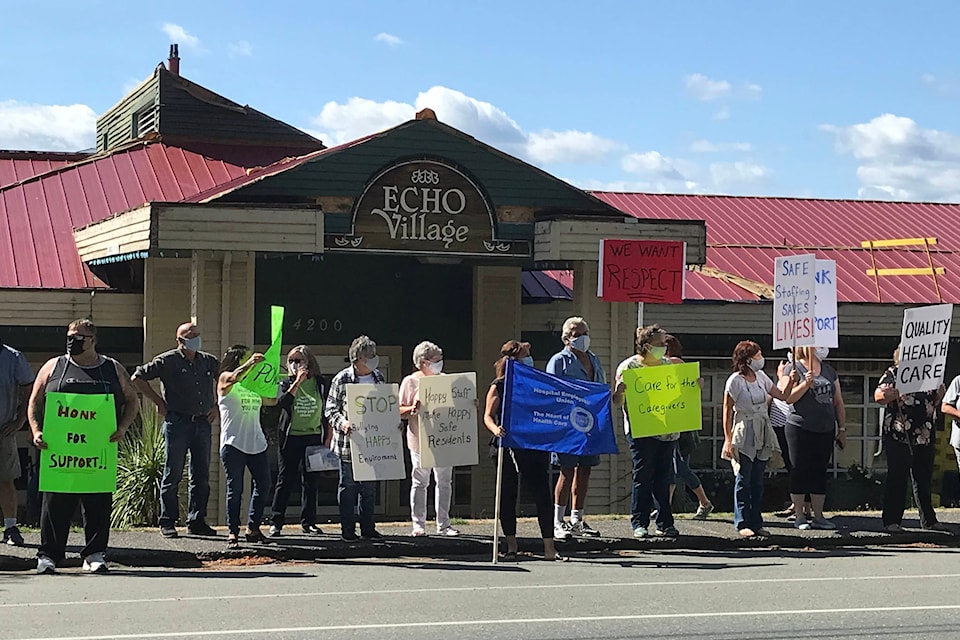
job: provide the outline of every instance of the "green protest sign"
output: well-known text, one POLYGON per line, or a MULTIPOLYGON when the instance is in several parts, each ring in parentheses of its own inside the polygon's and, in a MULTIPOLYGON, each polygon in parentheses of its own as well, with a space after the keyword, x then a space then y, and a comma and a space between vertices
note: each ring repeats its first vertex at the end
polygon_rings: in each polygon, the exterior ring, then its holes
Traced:
POLYGON ((684 431, 700 431, 702 424, 701 391, 698 381, 700 374, 699 363, 686 363, 677 365, 664 365, 626 369, 622 376, 626 389, 625 401, 633 437, 646 437, 684 431))
POLYGON ((270 346, 264 354, 264 361, 255 366, 240 382, 243 387, 264 397, 273 398, 277 396, 279 382, 281 375, 280 360, 282 341, 282 331, 284 315, 284 307, 276 306, 271 306, 271 333, 272 341, 270 346))
POLYGON ((46 394, 42 436, 48 447, 41 450, 39 488, 40 492, 67 493, 111 493, 116 490, 117 478, 118 444, 108 441, 117 428, 115 400, 113 394, 99 394, 93 395, 54 392, 46 394))

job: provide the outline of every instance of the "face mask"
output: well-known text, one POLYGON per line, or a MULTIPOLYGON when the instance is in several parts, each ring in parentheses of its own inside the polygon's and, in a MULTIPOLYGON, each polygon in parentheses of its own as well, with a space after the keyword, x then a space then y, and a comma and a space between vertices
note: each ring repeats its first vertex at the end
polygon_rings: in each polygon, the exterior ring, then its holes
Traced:
POLYGON ((379 357, 376 355, 366 359, 365 366, 371 370, 371 371, 377 369, 379 364, 379 357))
POLYGON ((582 352, 586 352, 589 348, 590 344, 590 339, 589 335, 584 334, 573 339, 570 343, 570 347, 577 350, 582 352))
POLYGON ((666 347, 662 346, 658 347, 654 346, 649 347, 649 352, 654 359, 662 360, 665 356, 666 352, 666 347))
POLYGON ((197 337, 183 339, 183 348, 190 351, 199 352, 201 348, 202 341, 200 336, 195 336, 197 337))
POLYGON ((749 365, 751 369, 755 372, 759 371, 763 368, 766 360, 762 357, 758 359, 754 359, 750 360, 749 365))
POLYGON ((534 360, 531 356, 527 356, 525 357, 520 359, 519 361, 523 364, 527 366, 532 367, 534 366, 534 360))
POLYGON ((829 348, 825 347, 817 347, 815 353, 816 357, 821 361, 826 359, 829 353, 829 348))
POLYGON ((85 337, 80 335, 67 335, 66 342, 67 353, 72 356, 80 355, 84 350, 85 337))
POLYGON ((442 373, 443 367, 443 362, 442 360, 438 362, 431 362, 427 363, 427 367, 430 372, 435 375, 442 373))

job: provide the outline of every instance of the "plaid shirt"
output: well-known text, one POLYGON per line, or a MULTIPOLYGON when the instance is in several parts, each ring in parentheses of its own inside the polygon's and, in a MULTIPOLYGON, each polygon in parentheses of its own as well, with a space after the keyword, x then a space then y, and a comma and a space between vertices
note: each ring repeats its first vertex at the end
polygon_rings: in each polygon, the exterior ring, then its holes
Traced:
MULTIPOLYGON (((331 381, 330 388, 325 405, 324 412, 328 422, 334 431, 334 452, 343 460, 349 461, 351 456, 350 436, 342 431, 343 425, 347 420, 346 401, 346 385, 358 383, 360 379, 352 365, 340 371, 331 381)), ((381 384, 385 382, 383 374, 378 370, 373 370, 374 383, 381 384)))

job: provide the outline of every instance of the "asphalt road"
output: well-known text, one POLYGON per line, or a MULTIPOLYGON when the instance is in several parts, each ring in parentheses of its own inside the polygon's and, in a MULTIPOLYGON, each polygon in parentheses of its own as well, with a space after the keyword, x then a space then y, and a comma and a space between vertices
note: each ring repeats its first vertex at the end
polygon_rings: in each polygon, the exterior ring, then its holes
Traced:
POLYGON ((38 576, 24 572, 0 573, 0 637, 6 639, 97 638, 224 638, 261 640, 323 638, 394 639, 503 638, 533 639, 564 638, 958 638, 960 605, 956 595, 960 577, 960 550, 941 548, 881 548, 820 551, 769 550, 632 552, 612 557, 578 558, 564 564, 532 559, 494 566, 480 558, 447 559, 346 560, 237 567, 220 564, 198 569, 115 569, 111 575, 93 576, 72 569, 55 576, 38 576))

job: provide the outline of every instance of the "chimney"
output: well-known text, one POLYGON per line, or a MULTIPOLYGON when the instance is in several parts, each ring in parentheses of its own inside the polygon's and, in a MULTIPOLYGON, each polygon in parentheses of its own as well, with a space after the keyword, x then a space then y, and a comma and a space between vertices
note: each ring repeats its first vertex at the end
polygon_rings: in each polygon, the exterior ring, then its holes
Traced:
POLYGON ((178 52, 178 44, 171 44, 168 62, 168 69, 171 74, 179 76, 180 74, 180 60, 178 52))

